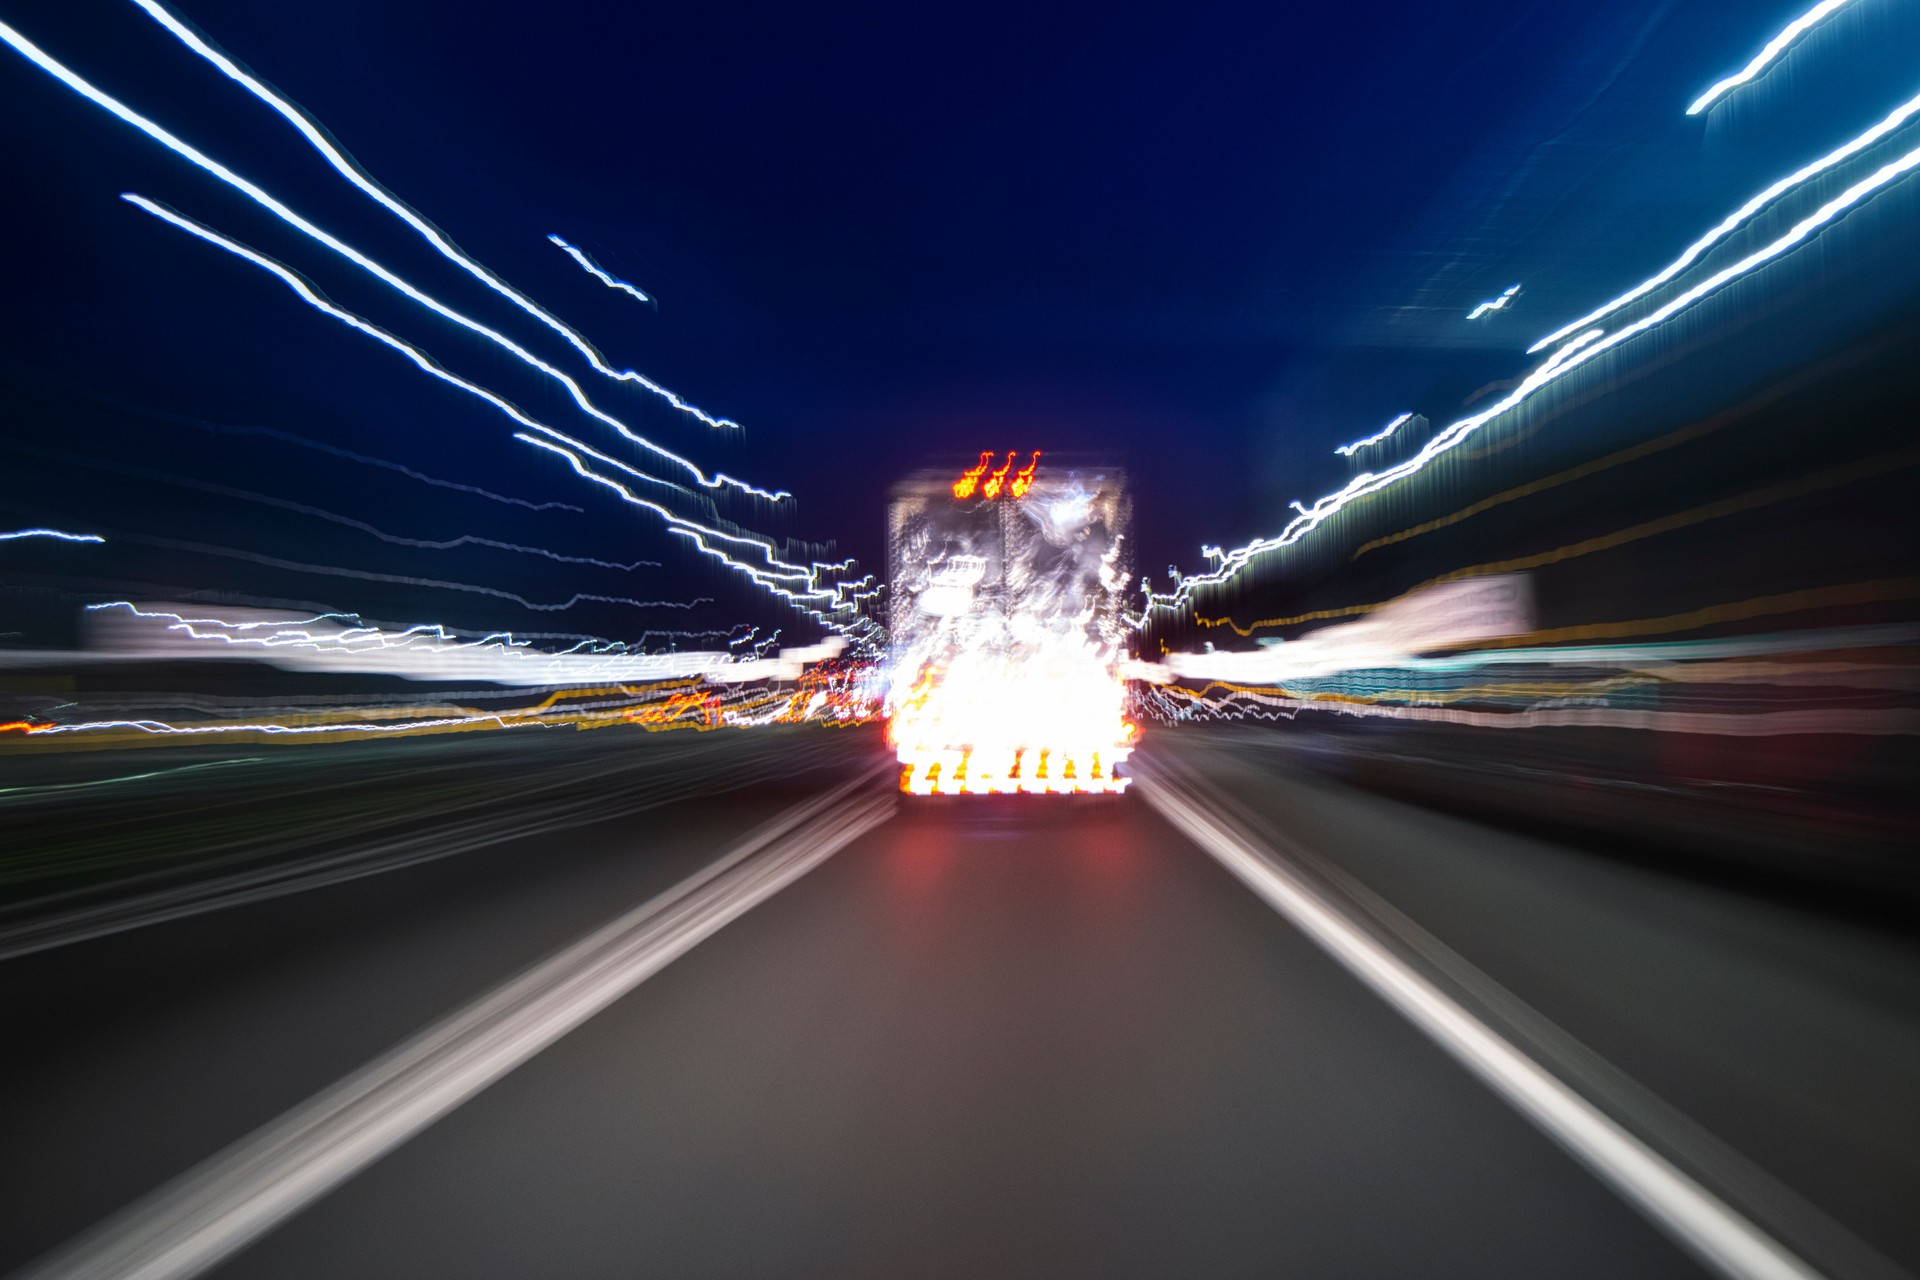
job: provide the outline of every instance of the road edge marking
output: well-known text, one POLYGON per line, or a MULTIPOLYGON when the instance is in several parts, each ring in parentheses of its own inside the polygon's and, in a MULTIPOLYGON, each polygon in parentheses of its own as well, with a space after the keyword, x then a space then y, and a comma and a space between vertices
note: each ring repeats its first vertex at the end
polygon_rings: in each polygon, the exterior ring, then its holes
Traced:
POLYGON ((395 1149, 607 1007, 701 942, 890 818, 898 806, 893 792, 859 795, 881 771, 877 768, 786 811, 692 876, 550 956, 17 1273, 16 1280, 181 1280, 214 1267, 395 1149))
POLYGON ((1136 792, 1171 825, 1214 858, 1329 955, 1694 1257, 1729 1280, 1820 1280, 1821 1273, 1561 1081, 1378 942, 1275 854, 1206 813, 1164 771, 1135 763, 1136 792))

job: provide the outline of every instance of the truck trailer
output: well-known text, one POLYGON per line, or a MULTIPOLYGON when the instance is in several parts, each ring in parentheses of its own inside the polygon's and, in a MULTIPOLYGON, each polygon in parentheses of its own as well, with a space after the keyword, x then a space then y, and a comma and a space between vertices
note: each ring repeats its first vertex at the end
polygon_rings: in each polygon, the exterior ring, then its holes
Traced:
POLYGON ((919 472, 893 487, 889 503, 891 668, 887 706, 888 739, 901 766, 901 790, 914 795, 1051 794, 1118 794, 1130 781, 1119 772, 1139 732, 1125 717, 1126 689, 1120 672, 1129 633, 1122 604, 1129 577, 1125 475, 1115 466, 1044 464, 1037 453, 983 453, 969 469, 919 472))

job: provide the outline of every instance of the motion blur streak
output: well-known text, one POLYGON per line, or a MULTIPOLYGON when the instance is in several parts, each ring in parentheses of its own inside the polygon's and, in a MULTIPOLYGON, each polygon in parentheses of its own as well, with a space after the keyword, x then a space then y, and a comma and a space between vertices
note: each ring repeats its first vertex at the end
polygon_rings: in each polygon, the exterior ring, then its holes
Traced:
MULTIPOLYGON (((1456 569, 1427 580, 1414 590, 1465 579, 1538 568, 1670 533, 1680 529, 1889 474, 1920 465, 1920 445, 1825 469, 1797 478, 1547 550, 1456 569)), ((1256 630, 1373 611, 1388 602, 1350 606, 1289 618, 1264 620, 1242 627, 1227 618, 1197 620, 1206 626, 1227 626, 1244 637, 1256 630)))
POLYGON ((1818 1280, 1818 1274, 1752 1223, 1487 1026, 1369 934, 1365 927, 1339 910, 1282 856, 1227 825, 1205 798, 1156 770, 1142 771, 1142 795, 1164 818, 1208 852, 1350 972, 1702 1262, 1729 1280, 1818 1280))
POLYGON ((674 888, 608 924, 419 1035, 22 1273, 21 1280, 172 1280, 202 1274, 373 1163, 598 1013, 701 942, 892 816, 892 797, 862 793, 864 780, 856 780, 794 807, 674 888))
MULTIPOLYGON (((13 797, 17 799, 111 786, 192 772, 260 763, 263 758, 250 757, 214 761, 76 783, 0 788, 0 797, 13 797)), ((11 727, 0 724, 0 729, 11 727)))
MULTIPOLYGON (((774 502, 791 495, 760 489, 720 474, 710 479, 693 462, 633 432, 625 423, 595 406, 574 379, 501 333, 449 307, 309 221, 254 184, 81 78, 4 23, 0 23, 0 39, 66 86, 258 204, 273 215, 432 312, 484 338, 567 389, 570 398, 584 412, 607 425, 633 443, 676 464, 709 488, 731 487, 774 502)), ((143 203, 150 213, 157 210, 143 203)))
POLYGON ((148 720, 111 720, 29 727, 28 732, 38 735, 59 735, 120 730, 130 730, 142 735, 173 736, 201 736, 239 733, 284 736, 335 734, 356 737, 371 734, 410 734, 428 730, 489 725, 499 728, 533 725, 539 722, 531 720, 512 722, 502 716, 488 714, 390 722, 349 722, 314 725, 289 725, 270 722, 180 725, 148 720))
POLYGON ((1686 115, 1697 115, 1732 90, 1752 80, 1778 58, 1804 33, 1849 2, 1851 0, 1822 0, 1815 7, 1791 23, 1763 47, 1750 63, 1739 72, 1714 84, 1688 107, 1686 115))
POLYGON ((222 617, 191 616, 166 608, 145 608, 125 601, 87 606, 95 621, 94 652, 133 661, 265 659, 282 669, 396 675, 412 679, 486 681, 510 687, 549 686, 615 681, 652 681, 712 674, 738 678, 802 678, 806 664, 837 656, 845 644, 837 637, 808 648, 781 650, 776 660, 766 660, 759 645, 747 656, 715 651, 677 651, 652 655, 608 642, 586 652, 581 644, 562 652, 545 651, 508 634, 461 641, 438 625, 424 624, 398 630, 369 625, 352 615, 295 616, 265 611, 228 609, 222 617))
MULTIPOLYGON (((560 248, 589 274, 610 288, 626 293, 643 303, 652 303, 653 299, 643 291, 631 284, 614 277, 596 264, 581 250, 572 245, 556 234, 549 234, 548 240, 560 248)), ((133 0, 146 7, 151 0, 133 0)), ((729 422, 719 425, 737 425, 729 422)))
POLYGON ((102 536, 89 534, 77 534, 46 528, 31 528, 12 531, 0 532, 0 541, 7 541, 31 538, 47 538, 74 543, 102 543, 107 540, 102 536))
POLYGON ((429 486, 467 493, 495 502, 538 512, 558 510, 584 514, 584 507, 557 501, 537 502, 426 474, 400 463, 359 453, 270 427, 214 423, 184 415, 166 413, 154 410, 141 411, 218 434, 263 436, 397 473, 429 486))
POLYGON ((116 535, 122 541, 239 560, 316 575, 455 591, 506 600, 538 613, 566 611, 584 602, 617 604, 641 610, 658 609, 690 610, 701 604, 712 602, 712 597, 696 597, 688 601, 646 600, 588 592, 574 592, 564 600, 544 603, 492 586, 292 560, 259 552, 178 539, 121 533, 116 535))
MULTIPOLYGON (((519 424, 556 436, 561 434, 528 416, 511 402, 484 387, 449 372, 424 351, 331 302, 300 275, 280 263, 158 203, 134 193, 123 193, 122 199, 177 228, 249 262, 278 277, 308 305, 401 353, 422 371, 491 404, 519 424)), ((635 475, 661 485, 679 489, 670 482, 635 471, 635 475)))
POLYGON ((544 548, 509 542, 473 534, 463 534, 447 539, 425 539, 393 534, 367 522, 329 510, 293 500, 201 480, 57 452, 18 447, 18 451, 76 466, 87 466, 290 511, 360 531, 389 544, 433 550, 451 550, 469 546, 485 547, 517 554, 534 556, 565 564, 580 564, 626 572, 662 567, 658 560, 613 561, 587 556, 569 555, 544 548))
POLYGON ((774 585, 771 579, 782 577, 805 580, 816 587, 819 576, 832 567, 816 563, 805 568, 778 562, 768 539, 727 533, 681 517, 663 505, 640 498, 624 486, 589 471, 573 450, 584 452, 639 479, 682 492, 688 491, 592 450, 567 435, 529 417, 516 406, 486 388, 448 372, 423 351, 330 302, 296 273, 266 256, 143 197, 128 192, 122 197, 148 213, 273 273, 308 304, 401 353, 423 371, 495 406, 514 420, 572 448, 565 448, 517 432, 515 438, 569 458, 577 474, 613 489, 630 502, 656 513, 678 534, 694 539, 702 551, 717 558, 794 604, 805 596, 844 605, 838 589, 797 594, 774 585), (761 571, 716 551, 701 540, 705 537, 734 541, 760 547, 775 564, 776 572, 761 571))
MULTIPOLYGON (((635 383, 710 427, 729 428, 739 425, 729 420, 714 418, 666 388, 633 371, 612 369, 592 343, 459 249, 443 233, 371 177, 330 139, 303 111, 242 68, 154 0, 132 1, 195 53, 204 58, 282 116, 350 183, 407 223, 445 257, 566 339, 597 371, 613 379, 635 383)), ((605 276, 556 236, 549 237, 612 287, 626 289, 644 302, 651 300, 638 290, 605 276)))
POLYGON ((1388 423, 1384 428, 1370 436, 1336 448, 1335 453, 1344 456, 1351 456, 1359 450, 1381 442, 1389 438, 1414 417, 1413 413, 1409 411, 1401 414, 1388 423))
POLYGON ((1495 298, 1481 302, 1467 314, 1467 320, 1477 320, 1487 314, 1505 309, 1518 294, 1521 287, 1518 283, 1511 286, 1495 298))
POLYGON ((1363 473, 1338 492, 1324 496, 1273 537, 1250 543, 1228 554, 1221 568, 1184 579, 1173 593, 1148 596, 1146 611, 1171 607, 1190 598, 1195 585, 1227 582, 1261 553, 1294 543, 1349 503, 1423 470, 1432 460, 1458 446, 1481 427, 1530 398, 1543 387, 1632 338, 1662 324, 1724 286, 1791 251, 1857 205, 1920 167, 1920 148, 1915 148, 1846 188, 1779 237, 1690 288, 1627 327, 1585 346, 1564 361, 1547 363, 1484 412, 1454 422, 1406 462, 1381 473, 1363 473))
POLYGON ((1627 292, 1537 341, 1527 351, 1532 354, 1607 316, 1675 278, 1701 257, 1707 250, 1724 239, 1782 195, 1873 145, 1920 113, 1920 95, 1906 101, 1870 129, 1832 151, 1760 191, 1683 251, 1672 263, 1627 292))
POLYGON ((846 611, 854 601, 849 595, 861 584, 838 583, 823 587, 820 583, 827 572, 838 567, 816 563, 804 568, 779 560, 769 540, 722 532, 688 521, 661 505, 639 497, 621 483, 591 470, 573 450, 518 432, 514 438, 565 458, 576 474, 616 492, 625 502, 651 510, 667 523, 670 531, 691 541, 703 554, 709 555, 828 626, 844 632, 862 628, 865 619, 848 620, 831 616, 846 611), (753 546, 765 555, 769 564, 763 568, 738 559, 715 546, 709 539, 753 546), (782 584, 788 582, 805 583, 799 591, 782 584))

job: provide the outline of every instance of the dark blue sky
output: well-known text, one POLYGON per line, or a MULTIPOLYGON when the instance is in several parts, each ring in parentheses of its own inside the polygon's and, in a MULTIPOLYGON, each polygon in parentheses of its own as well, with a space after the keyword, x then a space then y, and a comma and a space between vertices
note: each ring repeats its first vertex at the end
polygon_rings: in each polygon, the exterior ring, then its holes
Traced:
MULTIPOLYGON (((1728 108, 1688 120, 1684 105, 1804 8, 1800 1, 1630 0, 1606 4, 747 6, 344 0, 322 8, 190 0, 181 13, 321 120, 368 170, 501 274, 583 328, 609 354, 747 427, 726 439, 605 383, 593 393, 663 443, 800 498, 792 517, 761 524, 882 563, 884 487, 909 468, 1014 447, 1120 455, 1135 471, 1141 567, 1196 566, 1201 541, 1235 543, 1278 526, 1288 498, 1314 498, 1347 474, 1332 448, 1412 409, 1444 423, 1478 386, 1520 373, 1531 340, 1650 271, 1741 198, 1912 94, 1915 21, 1898 0, 1858 0, 1728 108), (658 297, 655 311, 598 286, 545 241, 556 231, 658 297), (1507 312, 1469 324, 1467 309, 1516 282, 1525 290, 1507 312)), ((591 425, 515 365, 391 295, 5 52, 0 52, 0 151, 9 172, 2 342, 16 408, 3 433, 42 452, 8 456, 7 521, 110 525, 297 559, 508 586, 531 597, 619 589, 643 596, 721 594, 718 617, 778 619, 680 553, 657 530, 512 441, 507 422, 306 308, 265 275, 150 220, 115 197, 141 191, 291 264, 339 300, 570 430, 591 425), (406 552, 256 504, 231 507, 124 472, 129 467, 204 478, 323 507, 421 538, 483 532, 582 554, 669 561, 650 581, 597 579, 518 557, 406 552), (126 408, 282 430, 527 497, 581 501, 587 515, 541 515, 460 499, 258 436, 218 435, 126 408), (120 465, 117 480, 89 474, 62 453, 120 465)), ((561 361, 566 348, 463 277, 330 172, 279 120, 121 0, 23 0, 0 15, 48 50, 348 240, 561 361)), ((472 626, 560 625, 470 595, 390 592, 177 555, 102 569, 100 579, 227 589, 472 626)), ((563 628, 629 637, 655 618, 583 606, 563 628)))

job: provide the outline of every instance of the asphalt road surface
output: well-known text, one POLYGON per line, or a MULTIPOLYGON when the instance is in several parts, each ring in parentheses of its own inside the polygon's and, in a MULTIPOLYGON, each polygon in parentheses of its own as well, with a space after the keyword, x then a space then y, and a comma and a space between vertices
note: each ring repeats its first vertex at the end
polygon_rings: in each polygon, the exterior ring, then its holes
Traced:
POLYGON ((6 819, 36 852, 11 852, 0 924, 0 1272, 74 1276, 1595 1277, 1708 1275, 1716 1246, 1724 1274, 1901 1276, 1920 1256, 1920 946, 1887 922, 1430 812, 1298 771, 1251 734, 1162 734, 1148 742, 1135 791, 1122 799, 896 800, 872 734, 802 729, 730 734, 570 734, 268 751, 254 764, 164 752, 75 757, 19 784, 6 819))

